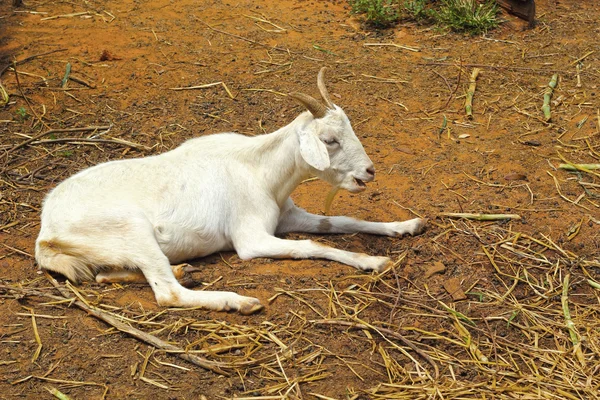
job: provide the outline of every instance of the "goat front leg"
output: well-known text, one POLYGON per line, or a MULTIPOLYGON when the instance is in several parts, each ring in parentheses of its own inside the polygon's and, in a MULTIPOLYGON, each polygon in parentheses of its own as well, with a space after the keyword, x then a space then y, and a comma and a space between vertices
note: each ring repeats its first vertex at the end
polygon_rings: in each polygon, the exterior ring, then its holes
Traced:
POLYGON ((326 259, 335 261, 352 266, 358 269, 366 271, 382 271, 392 262, 388 257, 372 256, 362 253, 356 253, 325 246, 309 240, 291 240, 281 239, 266 233, 248 232, 247 234, 241 235, 234 242, 234 246, 240 258, 245 260, 259 257, 278 258, 289 258, 300 259, 315 258, 326 259))
POLYGON ((280 217, 276 231, 278 233, 298 232, 317 233, 365 233, 395 237, 407 234, 414 235, 422 233, 425 229, 426 221, 420 218, 415 218, 410 220, 398 222, 373 222, 365 221, 343 216, 322 216, 310 213, 294 205, 289 198, 280 217))

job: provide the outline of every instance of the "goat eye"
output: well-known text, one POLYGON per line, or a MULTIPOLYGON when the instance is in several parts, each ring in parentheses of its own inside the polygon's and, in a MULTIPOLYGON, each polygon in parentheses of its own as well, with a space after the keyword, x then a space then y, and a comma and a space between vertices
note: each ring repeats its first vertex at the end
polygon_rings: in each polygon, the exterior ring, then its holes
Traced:
POLYGON ((324 139, 323 142, 327 145, 332 146, 340 143, 335 139, 331 138, 333 139, 324 139))

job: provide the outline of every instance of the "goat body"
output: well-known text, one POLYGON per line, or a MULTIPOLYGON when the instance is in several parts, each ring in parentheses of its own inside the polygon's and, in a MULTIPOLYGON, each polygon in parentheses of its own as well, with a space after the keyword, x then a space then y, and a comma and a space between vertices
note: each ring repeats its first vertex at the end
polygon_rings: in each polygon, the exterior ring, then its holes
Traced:
POLYGON ((175 149, 159 155, 142 158, 107 162, 82 171, 67 179, 50 192, 43 205, 40 234, 36 242, 36 260, 41 268, 58 272, 74 282, 95 279, 100 282, 128 280, 141 272, 152 288, 158 303, 165 306, 202 307, 214 310, 235 310, 248 314, 262 309, 260 300, 230 292, 193 291, 180 286, 170 265, 225 250, 235 250, 242 259, 261 257, 284 258, 323 258, 338 261, 363 270, 382 271, 389 263, 389 259, 330 248, 308 240, 294 241, 277 238, 275 234, 296 231, 319 233, 339 233, 362 232, 392 236, 421 233, 425 222, 419 218, 403 222, 375 223, 344 217, 328 217, 311 214, 295 206, 289 196, 301 181, 314 174, 332 184, 359 193, 374 176, 373 165, 356 137, 344 112, 331 103, 323 84, 321 71, 318 82, 325 105, 306 95, 291 94, 309 109, 288 125, 270 134, 252 137, 231 133, 218 134, 192 139, 175 149))

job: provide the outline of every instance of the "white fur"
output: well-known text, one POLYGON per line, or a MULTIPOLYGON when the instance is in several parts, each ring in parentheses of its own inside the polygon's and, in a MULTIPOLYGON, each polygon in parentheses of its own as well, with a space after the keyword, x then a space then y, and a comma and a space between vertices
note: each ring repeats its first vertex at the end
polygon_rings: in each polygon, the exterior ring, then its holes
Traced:
POLYGON ((84 170, 64 181, 48 194, 43 206, 41 231, 36 242, 36 260, 41 268, 56 271, 75 281, 94 278, 100 271, 103 282, 110 271, 141 270, 151 286, 159 304, 167 306, 199 306, 215 310, 238 310, 244 314, 262 309, 259 300, 229 292, 193 291, 180 286, 169 265, 224 250, 235 250, 242 259, 261 257, 284 258, 324 258, 351 265, 359 269, 380 271, 388 265, 390 259, 349 252, 324 246, 308 240, 294 241, 277 238, 274 234, 295 231, 322 233, 364 232, 392 236, 420 233, 425 223, 420 218, 402 222, 378 223, 361 221, 346 217, 328 217, 311 214, 295 206, 289 196, 301 181, 312 175, 352 192, 358 192, 364 189, 354 178, 367 182, 374 179, 373 165, 353 131, 347 116, 338 106, 318 120, 306 111, 288 125, 270 134, 253 137, 224 133, 192 139, 175 149, 160 155, 143 158, 108 162, 84 170))

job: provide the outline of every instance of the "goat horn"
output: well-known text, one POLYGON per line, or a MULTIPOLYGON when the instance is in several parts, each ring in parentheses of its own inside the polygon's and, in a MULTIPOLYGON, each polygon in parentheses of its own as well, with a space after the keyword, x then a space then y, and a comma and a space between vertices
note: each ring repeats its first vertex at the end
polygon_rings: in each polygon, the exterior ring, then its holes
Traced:
POLYGON ((326 68, 327 67, 322 67, 319 72, 318 75, 317 80, 317 84, 318 88, 327 108, 334 109, 335 109, 334 105, 331 100, 325 85, 324 79, 324 75, 326 68))
POLYGON ((327 111, 327 107, 312 97, 303 93, 294 92, 289 94, 289 96, 297 101, 305 107, 309 111, 310 111, 314 118, 316 119, 324 117, 327 111))

